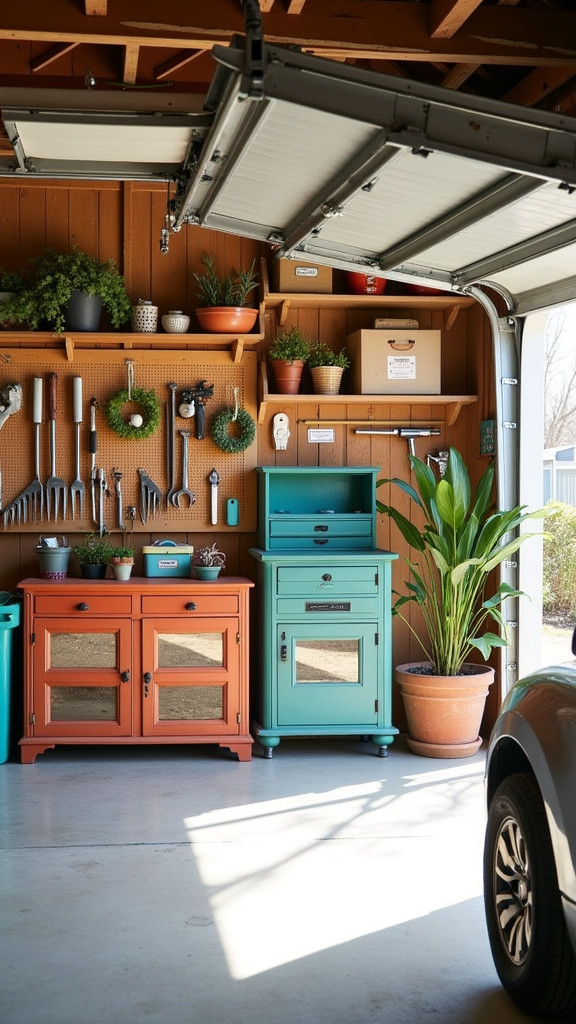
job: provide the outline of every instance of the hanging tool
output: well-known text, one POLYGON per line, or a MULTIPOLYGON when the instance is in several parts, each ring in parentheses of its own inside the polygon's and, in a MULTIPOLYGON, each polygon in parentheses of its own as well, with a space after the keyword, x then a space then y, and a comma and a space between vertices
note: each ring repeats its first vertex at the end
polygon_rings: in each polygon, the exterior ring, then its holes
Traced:
POLYGON ((214 385, 202 380, 196 387, 183 390, 182 395, 183 403, 190 405, 195 402, 196 436, 197 439, 204 439, 205 421, 205 407, 207 399, 213 397, 214 391, 214 385))
POLYGON ((85 490, 84 485, 80 477, 80 429, 82 421, 82 378, 77 376, 73 378, 73 407, 75 430, 75 477, 70 487, 72 519, 76 519, 76 498, 78 498, 78 511, 80 520, 84 518, 84 506, 85 490))
POLYGON ((210 485, 211 493, 210 507, 211 509, 211 524, 216 525, 218 521, 218 487, 220 479, 218 473, 214 467, 208 476, 208 481, 210 485))
POLYGON ((356 429, 355 434, 384 435, 394 435, 408 441, 408 455, 416 456, 414 441, 415 437, 435 436, 440 434, 440 429, 435 427, 422 428, 410 427, 398 427, 387 429, 356 429))
POLYGON ((166 460, 167 466, 167 479, 169 486, 166 495, 166 503, 169 507, 173 502, 173 498, 176 486, 175 473, 175 431, 176 409, 176 394, 177 384, 172 382, 167 385, 171 393, 170 402, 167 408, 166 460))
POLYGON ((51 473, 45 485, 47 518, 51 519, 52 499, 54 503, 54 521, 58 519, 60 501, 62 497, 62 518, 66 519, 67 499, 67 490, 63 479, 56 475, 56 422, 57 400, 57 374, 53 371, 49 376, 49 405, 51 473))
POLYGON ((182 440, 182 486, 180 490, 174 492, 172 499, 172 503, 175 507, 179 507, 181 497, 186 495, 189 499, 189 507, 196 502, 195 495, 188 487, 188 440, 190 436, 190 431, 179 430, 182 440))
POLYGON ((118 527, 120 531, 125 531, 125 526, 123 520, 123 503, 121 486, 121 482, 123 474, 119 471, 113 468, 113 474, 115 482, 115 491, 117 500, 118 520, 118 527))
MULTIPOLYGON (((4 511, 4 525, 13 524, 17 516, 18 523, 36 520, 40 512, 39 518, 42 523, 44 511, 44 493, 39 473, 40 457, 40 427, 42 420, 42 395, 43 379, 36 377, 33 383, 33 418, 35 434, 34 454, 35 466, 35 478, 10 504, 4 511)), ((0 495, 0 510, 1 508, 1 493, 0 495)))
POLYGON ((108 532, 105 526, 104 519, 104 501, 107 491, 107 485, 105 476, 105 472, 103 468, 99 468, 97 473, 99 502, 98 515, 98 532, 101 537, 108 532))
POLYGON ((97 524, 96 507, 97 472, 96 467, 97 440, 96 419, 96 410, 98 407, 98 402, 96 398, 92 397, 90 405, 90 423, 89 448, 91 455, 90 483, 91 491, 91 503, 92 519, 95 525, 97 524))
POLYGON ((156 516, 160 508, 162 497, 162 493, 159 487, 150 477, 144 469, 139 468, 138 472, 140 476, 140 518, 143 526, 151 515, 156 516))

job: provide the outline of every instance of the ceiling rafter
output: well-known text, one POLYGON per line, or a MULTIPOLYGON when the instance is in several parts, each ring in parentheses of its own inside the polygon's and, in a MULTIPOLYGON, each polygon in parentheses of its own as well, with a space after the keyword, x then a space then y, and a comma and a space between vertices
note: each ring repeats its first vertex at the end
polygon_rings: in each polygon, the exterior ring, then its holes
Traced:
POLYGON ((79 45, 78 43, 61 44, 53 47, 39 56, 33 59, 30 64, 30 68, 32 72, 36 72, 42 70, 79 45))
POLYGON ((176 56, 165 61, 155 69, 154 76, 155 80, 161 80, 169 77, 182 68, 202 55, 204 51, 199 50, 192 52, 184 51, 176 56))
POLYGON ((455 35, 474 11, 481 5, 482 0, 433 0, 430 9, 430 33, 433 38, 450 38, 455 35))

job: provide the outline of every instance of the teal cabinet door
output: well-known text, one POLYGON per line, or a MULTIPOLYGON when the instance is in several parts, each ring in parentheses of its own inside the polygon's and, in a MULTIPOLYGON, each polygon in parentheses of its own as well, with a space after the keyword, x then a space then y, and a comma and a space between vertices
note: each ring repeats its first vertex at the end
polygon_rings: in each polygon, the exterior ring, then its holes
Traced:
POLYGON ((377 724, 378 708, 378 623, 342 623, 340 616, 337 624, 324 621, 278 625, 276 649, 278 692, 278 723, 279 727, 294 726, 373 726, 377 724))

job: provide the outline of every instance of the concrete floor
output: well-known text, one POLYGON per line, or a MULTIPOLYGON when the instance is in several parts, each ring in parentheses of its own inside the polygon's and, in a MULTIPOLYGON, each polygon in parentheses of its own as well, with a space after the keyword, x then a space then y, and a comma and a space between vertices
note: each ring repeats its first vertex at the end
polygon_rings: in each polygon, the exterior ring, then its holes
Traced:
POLYGON ((11 762, 0 767, 2 830, 2 878, 0 1015, 4 1024, 253 1024, 258 1020, 284 1024, 401 1024, 432 1020, 442 1024, 517 1024, 531 1019, 515 1009, 500 987, 488 949, 481 895, 481 859, 484 827, 483 754, 452 762, 412 756, 400 737, 387 759, 376 758, 372 745, 348 740, 283 740, 272 761, 262 758, 256 744, 252 762, 240 764, 218 747, 62 748, 42 754, 30 767, 11 762))

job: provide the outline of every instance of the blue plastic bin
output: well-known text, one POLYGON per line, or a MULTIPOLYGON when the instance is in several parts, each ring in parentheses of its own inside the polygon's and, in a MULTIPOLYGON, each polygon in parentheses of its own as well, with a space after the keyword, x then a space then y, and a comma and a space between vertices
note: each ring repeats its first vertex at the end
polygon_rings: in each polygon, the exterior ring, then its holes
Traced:
POLYGON ((18 627, 20 622, 20 605, 16 603, 10 603, 13 599, 13 595, 6 592, 0 592, 0 763, 4 763, 8 760, 10 744, 12 672, 14 629, 18 627))

